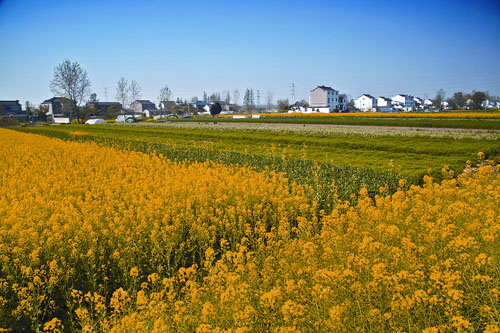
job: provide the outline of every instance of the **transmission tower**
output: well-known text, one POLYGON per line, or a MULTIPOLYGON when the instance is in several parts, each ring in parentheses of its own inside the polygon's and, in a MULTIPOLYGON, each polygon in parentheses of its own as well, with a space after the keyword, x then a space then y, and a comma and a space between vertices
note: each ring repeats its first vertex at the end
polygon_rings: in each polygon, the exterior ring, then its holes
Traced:
POLYGON ((108 91, 107 87, 104 87, 105 102, 106 101, 108 101, 108 91))
POLYGON ((257 109, 259 107, 260 103, 260 92, 261 91, 257 90, 257 109))
POLYGON ((295 102, 295 85, 293 82, 291 85, 291 97, 292 101, 291 99, 290 104, 296 103, 295 102))

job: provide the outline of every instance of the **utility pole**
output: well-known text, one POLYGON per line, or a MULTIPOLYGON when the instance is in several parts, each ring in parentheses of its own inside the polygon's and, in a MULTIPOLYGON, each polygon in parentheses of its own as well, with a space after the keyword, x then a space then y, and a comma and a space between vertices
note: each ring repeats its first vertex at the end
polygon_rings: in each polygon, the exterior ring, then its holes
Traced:
POLYGON ((290 104, 294 104, 295 100, 295 85, 293 82, 291 85, 291 97, 292 101, 291 99, 290 104))

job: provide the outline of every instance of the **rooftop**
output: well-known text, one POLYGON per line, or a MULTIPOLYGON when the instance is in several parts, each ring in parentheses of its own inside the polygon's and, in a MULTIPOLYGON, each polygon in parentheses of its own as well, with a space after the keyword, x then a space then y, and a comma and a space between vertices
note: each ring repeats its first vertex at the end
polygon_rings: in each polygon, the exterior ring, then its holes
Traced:
POLYGON ((312 90, 313 91, 317 89, 328 90, 332 91, 334 90, 333 88, 322 85, 323 86, 319 86, 312 90))

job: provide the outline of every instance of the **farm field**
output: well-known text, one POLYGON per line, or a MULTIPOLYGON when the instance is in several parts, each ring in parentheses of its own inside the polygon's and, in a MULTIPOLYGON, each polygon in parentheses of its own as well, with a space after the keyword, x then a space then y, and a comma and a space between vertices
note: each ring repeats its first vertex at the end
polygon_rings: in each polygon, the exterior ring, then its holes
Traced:
MULTIPOLYGON (((384 126, 407 127, 442 128, 485 129, 496 130, 500 130, 500 111, 455 111, 453 112, 421 113, 353 113, 307 114, 261 114, 262 118, 258 119, 256 118, 234 119, 230 116, 221 116, 217 117, 217 122, 257 123, 261 124, 266 123, 311 124, 320 124, 362 126, 384 126)), ((210 117, 196 117, 192 119, 172 119, 173 122, 211 122, 214 120, 210 117)))
POLYGON ((0 131, 0 271, 0 328, 15 331, 154 331, 217 332, 229 330, 242 332, 289 331, 498 331, 500 320, 500 222, 500 167, 491 164, 473 170, 472 165, 498 153, 498 139, 464 131, 460 137, 408 135, 315 134, 294 132, 238 130, 242 140, 230 129, 129 126, 49 126, 0 131), (393 163, 425 163, 418 160, 419 155, 439 170, 439 182, 418 170, 382 164, 375 170, 365 167, 370 159, 382 161, 388 151, 398 157, 393 163), (335 155, 331 148, 345 151, 348 166, 334 165, 323 153, 335 155), (336 195, 350 179, 360 181, 343 192, 357 197, 353 202, 336 195), (421 185, 409 185, 416 176, 421 185), (442 165, 457 166, 457 173, 442 165), (335 187, 327 179, 340 181, 335 187), (332 177, 339 172, 345 180, 332 177), (368 190, 362 182, 372 183, 368 190))
MULTIPOLYGON (((274 157, 296 160, 303 160, 339 166, 348 166, 398 174, 401 177, 411 178, 412 183, 421 182, 424 175, 429 174, 435 178, 441 178, 441 170, 445 164, 457 174, 465 167, 467 159, 473 161, 480 150, 493 159, 500 154, 500 133, 483 131, 457 131, 360 129, 305 127, 260 126, 257 130, 254 126, 237 125, 172 123, 154 124, 145 122, 133 125, 75 126, 52 126, 19 128, 21 130, 73 140, 93 140, 97 139, 124 140, 131 142, 141 142, 148 145, 155 144, 155 149, 160 151, 165 144, 169 151, 172 147, 213 152, 217 155, 224 152, 239 156, 234 162, 239 163, 251 163, 253 159, 274 157)), ((205 160, 207 154, 201 154, 200 159, 205 160)))

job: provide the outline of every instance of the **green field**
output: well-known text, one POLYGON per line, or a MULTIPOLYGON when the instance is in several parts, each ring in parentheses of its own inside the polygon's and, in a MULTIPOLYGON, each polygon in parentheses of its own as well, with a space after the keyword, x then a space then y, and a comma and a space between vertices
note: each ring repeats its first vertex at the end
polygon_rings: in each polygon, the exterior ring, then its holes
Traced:
POLYGON ((211 160, 229 164, 248 165, 260 171, 267 170, 282 172, 290 179, 314 187, 316 199, 322 202, 331 202, 331 184, 335 184, 340 199, 349 199, 365 186, 373 197, 381 186, 387 185, 391 193, 398 189, 399 179, 406 179, 406 185, 421 183, 424 175, 429 174, 437 180, 443 179, 442 168, 446 165, 457 174, 461 172, 469 159, 474 165, 480 150, 492 159, 500 155, 500 142, 498 133, 470 131, 451 132, 430 130, 424 131, 371 129, 355 130, 343 129, 339 134, 332 129, 273 126, 237 125, 191 124, 166 123, 160 126, 149 123, 140 123, 132 125, 74 125, 19 127, 19 131, 34 133, 75 141, 93 141, 122 148, 146 152, 154 152, 176 160, 202 161, 211 160))
POLYGON ((207 128, 202 125, 189 127, 163 126, 97 126, 73 125, 64 126, 26 127, 21 130, 70 139, 83 139, 83 137, 92 137, 123 140, 155 144, 248 154, 258 156, 284 157, 288 159, 321 162, 337 165, 367 168, 387 172, 395 172, 419 179, 431 168, 438 177, 441 169, 445 165, 456 171, 462 170, 468 160, 474 161, 479 151, 485 152, 487 156, 497 156, 500 152, 500 134, 494 133, 488 137, 476 138, 471 134, 459 138, 447 136, 410 135, 405 136, 403 131, 397 131, 391 136, 389 131, 378 130, 366 131, 354 134, 321 134, 267 130, 249 129, 241 130, 237 127, 213 127, 207 128), (383 135, 377 135, 378 131, 382 131, 383 135))

